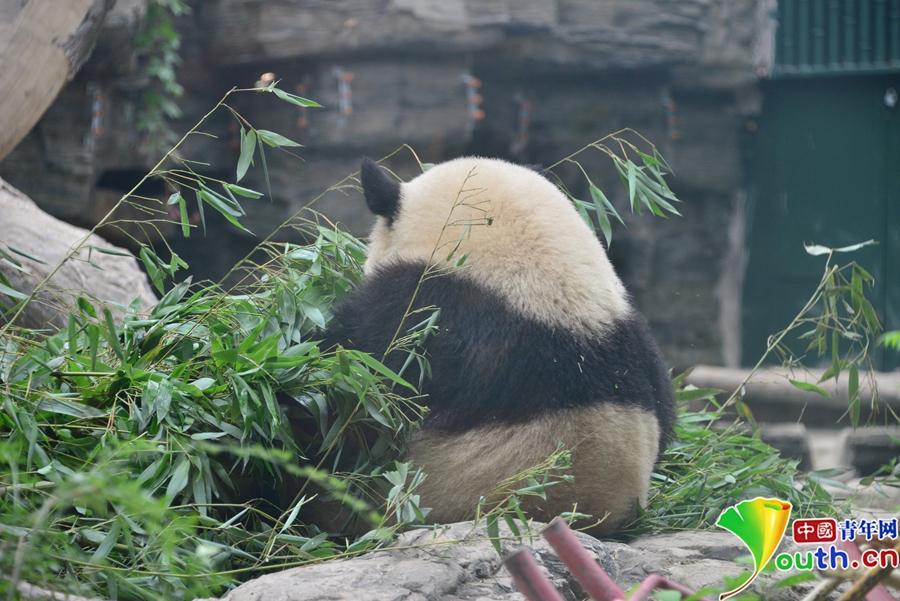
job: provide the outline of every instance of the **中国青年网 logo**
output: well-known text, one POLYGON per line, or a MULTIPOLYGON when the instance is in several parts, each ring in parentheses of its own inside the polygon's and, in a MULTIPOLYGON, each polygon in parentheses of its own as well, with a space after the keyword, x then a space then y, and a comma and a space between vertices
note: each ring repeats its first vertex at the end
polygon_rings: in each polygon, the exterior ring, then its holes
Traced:
MULTIPOLYGON (((898 519, 847 519, 840 522, 833 518, 802 518, 793 521, 792 532, 794 542, 801 545, 817 545, 816 547, 791 553, 782 553, 774 557, 775 567, 780 570, 847 569, 900 566, 900 556, 895 548, 868 548, 861 551, 857 545, 850 543, 886 539, 896 539, 898 535, 898 519)), ((773 557, 785 533, 792 507, 790 503, 779 499, 757 497, 737 504, 721 513, 716 523, 734 534, 750 549, 754 563, 754 571, 749 579, 733 590, 719 596, 722 601, 740 592, 750 585, 773 557)))
POLYGON ((774 558, 776 568, 783 570, 797 569, 802 570, 850 569, 900 566, 900 555, 895 548, 870 548, 860 551, 856 545, 842 544, 851 541, 858 543, 873 540, 896 539, 898 535, 898 518, 884 519, 846 519, 839 522, 831 517, 821 519, 796 519, 792 526, 793 540, 800 545, 813 544, 818 546, 814 549, 780 554, 774 558))

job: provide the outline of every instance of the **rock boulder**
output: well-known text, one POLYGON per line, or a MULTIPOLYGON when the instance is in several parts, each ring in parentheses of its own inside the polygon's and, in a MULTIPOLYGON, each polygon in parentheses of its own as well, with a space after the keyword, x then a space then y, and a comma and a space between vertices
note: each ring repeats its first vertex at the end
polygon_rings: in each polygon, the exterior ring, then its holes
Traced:
MULTIPOLYGON (((110 244, 99 236, 91 235, 77 253, 55 273, 46 287, 18 318, 16 325, 29 328, 65 327, 68 321, 63 312, 78 295, 86 294, 99 300, 128 305, 135 297, 141 297, 141 311, 149 311, 157 299, 135 258, 99 253, 91 247, 125 251, 110 244)), ((0 271, 10 282, 15 290, 29 295, 67 255, 72 247, 90 233, 86 230, 69 225, 41 211, 33 201, 0 178, 0 248, 21 264, 20 270, 5 260, 0 260, 0 271), (15 253, 13 249, 23 251, 40 262, 15 253)), ((8 304, 11 300, 0 292, 0 300, 8 304)))

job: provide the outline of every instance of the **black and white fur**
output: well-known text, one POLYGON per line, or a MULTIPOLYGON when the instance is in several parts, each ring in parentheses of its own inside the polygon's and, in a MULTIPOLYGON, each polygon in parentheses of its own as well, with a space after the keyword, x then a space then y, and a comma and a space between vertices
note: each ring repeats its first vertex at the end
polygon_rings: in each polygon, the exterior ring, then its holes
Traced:
MULTIPOLYGON (((574 482, 550 486, 546 503, 540 499, 528 508, 534 518, 546 520, 577 505, 577 511, 607 518, 594 533, 611 533, 635 515, 636 505, 646 501, 652 466, 672 435, 674 400, 666 368, 644 319, 634 310, 599 241, 556 186, 532 170, 495 159, 461 158, 436 166, 409 182, 401 185, 368 158, 362 163, 361 180, 367 204, 377 215, 362 285, 338 306, 325 342, 363 350, 380 357, 392 340, 418 286, 412 309, 439 306, 438 333, 425 344, 433 376, 422 389, 430 411, 410 444, 410 458, 428 474, 419 490, 422 506, 434 508, 428 519, 444 524, 471 518, 479 497, 488 493, 501 481, 545 460, 562 443, 572 451, 574 482)), ((398 370, 406 353, 394 352, 385 362, 398 370)), ((406 319, 400 333, 425 318, 414 316, 406 319)))

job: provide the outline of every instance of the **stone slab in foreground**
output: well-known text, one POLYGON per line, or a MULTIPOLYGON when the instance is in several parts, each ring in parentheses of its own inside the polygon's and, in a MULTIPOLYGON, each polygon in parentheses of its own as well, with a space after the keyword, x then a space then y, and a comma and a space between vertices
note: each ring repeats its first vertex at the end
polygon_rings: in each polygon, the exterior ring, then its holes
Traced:
MULTIPOLYGON (((222 601, 273 601, 352 600, 391 601, 524 600, 523 596, 514 590, 511 578, 487 537, 484 525, 474 528, 472 521, 452 525, 443 531, 417 530, 404 534, 392 548, 351 559, 295 568, 264 576, 244 584, 229 593, 222 601)), ((577 537, 619 586, 626 591, 652 573, 663 574, 695 590, 710 586, 724 586, 723 576, 737 576, 751 567, 734 563, 734 558, 750 554, 739 540, 728 532, 684 532, 637 539, 630 544, 600 541, 579 532, 577 537)), ((525 538, 524 544, 532 547, 539 565, 568 601, 588 598, 544 540, 539 537, 530 542, 525 538)), ((795 588, 767 590, 765 598, 776 601, 800 600, 811 588, 808 583, 795 588)), ((762 575, 759 581, 769 585, 787 574, 762 575)), ((515 540, 505 540, 503 544, 505 554, 519 546, 515 540)))

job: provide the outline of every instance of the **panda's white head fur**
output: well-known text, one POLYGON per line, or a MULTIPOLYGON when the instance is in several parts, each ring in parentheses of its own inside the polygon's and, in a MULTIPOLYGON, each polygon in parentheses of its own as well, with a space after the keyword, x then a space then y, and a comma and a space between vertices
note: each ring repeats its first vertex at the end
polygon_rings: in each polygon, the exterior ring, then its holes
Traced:
POLYGON ((400 184, 372 161, 364 161, 361 173, 362 186, 370 209, 379 216, 369 239, 369 255, 363 271, 368 275, 388 265, 403 262, 425 262, 439 268, 452 268, 500 295, 515 311, 547 324, 581 333, 603 333, 609 325, 629 316, 632 311, 625 288, 615 273, 601 244, 573 207, 572 203, 556 186, 533 170, 497 159, 464 157, 437 165, 407 183, 400 184), (466 255, 462 268, 453 267, 462 255, 466 255))

